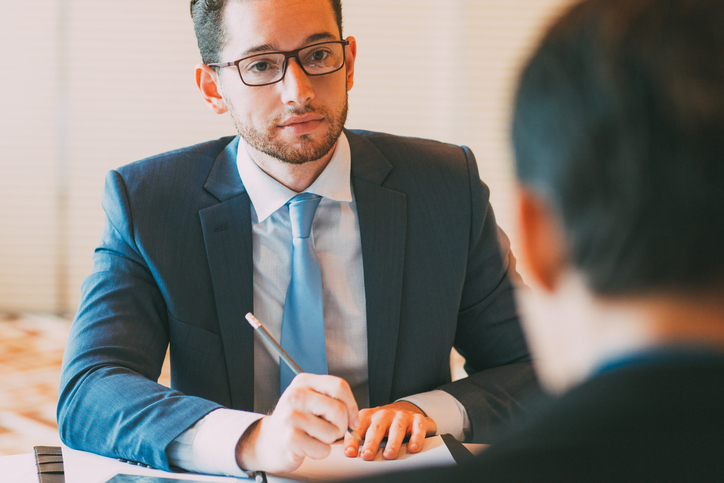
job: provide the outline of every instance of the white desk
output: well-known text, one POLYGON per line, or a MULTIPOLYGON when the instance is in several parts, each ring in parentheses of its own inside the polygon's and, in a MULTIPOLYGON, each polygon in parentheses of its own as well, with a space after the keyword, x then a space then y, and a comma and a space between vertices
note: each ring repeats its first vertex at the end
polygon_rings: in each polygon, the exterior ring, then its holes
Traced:
POLYGON ((38 483, 38 478, 36 472, 34 456, 31 454, 23 454, 19 455, 5 456, 0 457, 0 481, 3 483, 38 483))
MULTIPOLYGON (((170 474, 159 470, 153 470, 136 466, 113 459, 89 453, 78 451, 63 447, 64 464, 66 477, 66 483, 101 483, 118 473, 171 477, 181 480, 199 480, 211 483, 232 483, 243 482, 247 483, 253 480, 242 480, 228 477, 224 477, 177 473, 170 474)), ((34 457, 31 453, 18 455, 0 457, 0 483, 38 483, 34 457)), ((445 452, 436 455, 434 450, 425 455, 423 459, 427 465, 445 464, 445 452)), ((464 445, 475 455, 484 449, 486 445, 464 445)), ((406 465, 404 460, 392 462, 390 468, 396 470, 405 469, 406 465)), ((319 463, 309 459, 308 469, 313 467, 319 463)), ((270 476, 268 481, 285 481, 284 479, 270 476)), ((374 463, 360 461, 353 463, 366 465, 374 463)), ((419 467, 419 459, 415 466, 419 467)))
MULTIPOLYGON (((213 483, 236 483, 240 481, 247 483, 251 480, 240 480, 233 478, 192 474, 170 473, 140 467, 90 453, 73 450, 64 446, 62 446, 66 483, 101 483, 119 473, 142 475, 172 477, 179 480, 198 480, 213 483)), ((16 455, 0 457, 0 483, 39 483, 33 454, 16 455)))

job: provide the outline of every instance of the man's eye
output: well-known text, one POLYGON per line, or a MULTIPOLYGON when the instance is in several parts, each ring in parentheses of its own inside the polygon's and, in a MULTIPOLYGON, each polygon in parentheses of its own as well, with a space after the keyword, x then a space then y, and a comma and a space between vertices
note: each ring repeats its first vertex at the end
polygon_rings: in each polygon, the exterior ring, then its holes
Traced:
POLYGON ((307 61, 310 62, 317 62, 322 61, 327 58, 330 54, 329 50, 324 49, 320 49, 310 53, 307 57, 307 61))
POLYGON ((281 64, 284 60, 279 60, 273 57, 268 57, 265 56, 261 57, 250 59, 242 64, 240 64, 240 69, 243 73, 250 74, 259 74, 272 72, 276 70, 281 70, 281 64))
POLYGON ((272 65, 268 62, 263 61, 259 61, 253 63, 248 66, 247 65, 247 70, 251 72, 255 72, 257 73, 266 71, 270 69, 272 65))

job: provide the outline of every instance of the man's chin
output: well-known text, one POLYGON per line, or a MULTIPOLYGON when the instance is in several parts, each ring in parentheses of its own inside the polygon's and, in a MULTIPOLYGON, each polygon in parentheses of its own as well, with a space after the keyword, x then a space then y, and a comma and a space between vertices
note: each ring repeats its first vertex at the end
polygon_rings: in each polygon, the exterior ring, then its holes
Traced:
POLYGON ((287 140, 279 137, 263 142, 256 138, 248 139, 243 136, 247 143, 256 149, 267 155, 286 163, 290 164, 299 165, 319 160, 328 154, 335 146, 341 132, 335 136, 328 134, 320 139, 319 137, 308 134, 297 136, 287 140))
POLYGON ((334 146, 333 144, 332 146, 324 149, 315 149, 311 147, 292 147, 281 150, 271 150, 265 152, 267 154, 279 160, 288 164, 299 165, 316 161, 322 158, 328 154, 334 146))

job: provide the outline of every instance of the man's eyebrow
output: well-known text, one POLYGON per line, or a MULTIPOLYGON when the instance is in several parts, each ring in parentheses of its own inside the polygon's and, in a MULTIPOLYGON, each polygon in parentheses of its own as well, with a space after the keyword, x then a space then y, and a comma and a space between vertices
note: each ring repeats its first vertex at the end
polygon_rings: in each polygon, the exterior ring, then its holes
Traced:
MULTIPOLYGON (((258 53, 273 52, 277 52, 281 51, 276 44, 268 43, 252 47, 244 51, 241 55, 241 57, 247 57, 258 53)), ((337 40, 336 35, 328 32, 321 32, 310 35, 306 38, 300 47, 301 48, 306 45, 321 41, 330 40, 337 40)))
POLYGON ((310 44, 316 42, 328 40, 338 40, 335 34, 327 32, 321 32, 323 33, 318 33, 310 35, 304 42, 306 44, 310 44))
POLYGON ((245 56, 253 55, 258 53, 278 51, 279 49, 273 44, 265 44, 257 46, 248 49, 241 53, 242 57, 247 57, 245 56))

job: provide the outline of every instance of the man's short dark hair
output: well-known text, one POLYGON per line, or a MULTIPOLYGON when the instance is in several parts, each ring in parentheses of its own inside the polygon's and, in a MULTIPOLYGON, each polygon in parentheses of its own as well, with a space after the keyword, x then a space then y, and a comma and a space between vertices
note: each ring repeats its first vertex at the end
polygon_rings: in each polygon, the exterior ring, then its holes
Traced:
POLYGON ((569 262, 587 277, 590 288, 600 294, 632 294, 673 290, 693 292, 705 288, 720 290, 724 285, 724 0, 589 0, 575 5, 550 29, 522 73, 514 108, 513 135, 518 180, 548 200, 561 218, 567 239, 569 262))
MULTIPOLYGON (((220 54, 227 42, 227 34, 223 19, 224 8, 229 1, 246 1, 244 0, 190 0, 190 6, 191 16, 193 20, 199 49, 204 64, 215 63, 225 61, 220 58, 220 54)), ((330 0, 338 27, 340 39, 342 39, 342 9, 341 0, 330 0)))

